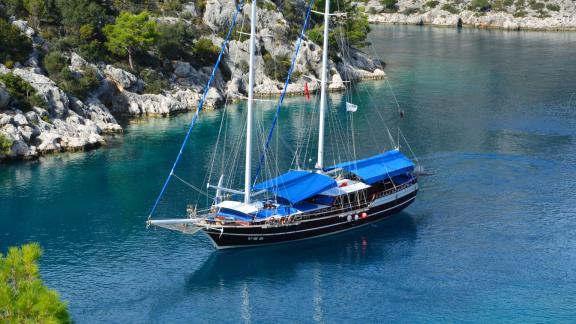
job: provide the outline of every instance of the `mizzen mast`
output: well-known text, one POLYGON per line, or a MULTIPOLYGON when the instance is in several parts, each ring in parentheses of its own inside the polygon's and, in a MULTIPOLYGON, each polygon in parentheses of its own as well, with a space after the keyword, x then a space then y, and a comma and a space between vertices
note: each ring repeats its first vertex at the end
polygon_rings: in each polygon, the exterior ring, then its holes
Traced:
POLYGON ((327 76, 328 54, 329 23, 330 13, 330 0, 325 0, 324 22, 323 43, 323 47, 321 79, 321 93, 319 113, 319 130, 318 151, 318 155, 316 167, 317 169, 322 170, 324 166, 323 158, 324 152, 324 140, 325 118, 325 113, 327 105, 327 76))

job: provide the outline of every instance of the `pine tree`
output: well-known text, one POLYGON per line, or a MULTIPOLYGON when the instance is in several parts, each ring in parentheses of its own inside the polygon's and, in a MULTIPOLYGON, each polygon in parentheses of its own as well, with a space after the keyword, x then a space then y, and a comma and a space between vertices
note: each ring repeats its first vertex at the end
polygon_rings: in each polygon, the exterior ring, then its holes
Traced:
POLYGON ((60 300, 57 292, 46 287, 39 276, 39 270, 37 262, 43 252, 37 242, 17 247, 11 247, 5 257, 0 254, 0 323, 71 323, 66 304, 60 300))
POLYGON ((144 11, 139 14, 135 15, 128 12, 123 12, 119 15, 114 24, 106 25, 103 30, 107 39, 106 46, 112 52, 117 55, 124 56, 128 55, 129 63, 132 70, 134 70, 132 57, 135 51, 140 50, 145 50, 151 47, 158 37, 156 22, 150 18, 148 12, 144 11))

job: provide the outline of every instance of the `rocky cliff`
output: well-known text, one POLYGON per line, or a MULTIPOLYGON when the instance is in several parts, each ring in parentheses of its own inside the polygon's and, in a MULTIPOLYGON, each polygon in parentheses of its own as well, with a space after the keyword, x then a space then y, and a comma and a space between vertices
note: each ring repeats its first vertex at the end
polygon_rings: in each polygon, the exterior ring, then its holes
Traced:
POLYGON ((510 30, 572 31, 576 30, 576 2, 569 0, 549 0, 545 1, 533 0, 418 0, 398 0, 393 6, 391 1, 370 0, 355 3, 357 6, 361 6, 369 16, 369 22, 377 23, 427 25, 448 26, 466 26, 478 28, 497 28, 510 30))
MULTIPOLYGON (((86 149, 105 144, 105 133, 123 131, 116 118, 120 116, 166 115, 176 112, 196 109, 204 87, 212 71, 212 66, 198 66, 198 62, 191 62, 179 60, 166 62, 170 68, 169 85, 158 94, 145 93, 145 81, 124 69, 102 62, 88 62, 75 53, 68 53, 71 73, 81 73, 88 67, 97 72, 98 84, 82 99, 64 91, 48 75, 40 62, 49 45, 27 22, 13 17, 10 23, 32 40, 35 49, 29 58, 22 62, 16 62, 11 69, 0 64, 0 75, 11 74, 18 76, 31 85, 46 103, 43 108, 35 106, 26 111, 16 109, 5 85, 0 82, 0 134, 13 143, 7 155, 0 154, 0 158, 34 158, 44 153, 86 149)), ((284 85, 283 78, 275 78, 266 67, 268 57, 292 57, 296 44, 295 37, 289 33, 289 23, 280 12, 273 9, 260 8, 258 15, 258 31, 255 94, 262 96, 279 95, 284 85)), ((236 99, 245 96, 248 82, 246 70, 248 59, 248 36, 231 41, 207 97, 206 108, 215 108, 227 98, 236 99)), ((383 78, 384 74, 380 62, 355 49, 351 49, 349 57, 339 57, 338 62, 330 61, 329 76, 331 90, 344 90, 344 81, 383 78)), ((186 16, 157 18, 163 23, 180 23, 191 24, 199 20, 212 31, 212 43, 221 44, 223 40, 220 36, 223 26, 227 26, 235 9, 233 2, 221 0, 209 0, 201 14, 192 1, 184 7, 186 16)), ((306 39, 302 44, 296 64, 295 73, 287 91, 291 94, 303 94, 305 82, 309 82, 309 89, 313 91, 319 87, 315 79, 320 78, 322 48, 318 45, 306 39)), ((243 15, 249 17, 250 7, 246 4, 243 15)))

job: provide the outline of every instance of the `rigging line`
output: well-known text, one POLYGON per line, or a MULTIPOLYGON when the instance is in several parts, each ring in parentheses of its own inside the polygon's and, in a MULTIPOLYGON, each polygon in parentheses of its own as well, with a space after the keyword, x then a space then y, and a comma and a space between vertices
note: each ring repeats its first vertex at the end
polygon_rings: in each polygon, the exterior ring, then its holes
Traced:
MULTIPOLYGON (((385 81, 391 92, 397 106, 399 112, 401 109, 401 108, 398 101, 394 91, 392 87, 390 81, 389 83, 389 78, 385 76, 385 81)), ((372 50, 374 56, 377 57, 380 62, 384 62, 383 61, 376 51, 373 44, 375 44, 374 43, 370 37, 369 35, 367 36, 370 42, 370 47, 372 50)))
POLYGON ((311 118, 307 119, 306 132, 304 136, 306 140, 302 143, 304 155, 302 160, 302 164, 305 168, 308 164, 308 159, 312 160, 312 151, 310 143, 312 139, 313 131, 315 124, 316 126, 316 121, 318 117, 319 109, 319 96, 316 96, 316 103, 312 105, 311 110, 311 118))
POLYGON ((186 181, 175 174, 173 174, 174 177, 182 182, 193 189, 197 191, 201 194, 209 198, 215 198, 210 196, 199 188, 186 181))
POLYGON ((399 128, 399 132, 402 137, 407 145, 409 149, 409 150, 412 154, 414 159, 416 162, 417 163, 419 163, 419 161, 416 155, 412 149, 409 143, 405 137, 402 131, 399 128))
POLYGON ((217 154, 220 141, 220 140, 222 133, 224 122, 225 113, 227 108, 228 102, 228 98, 226 98, 226 99, 220 123, 220 125, 216 141, 214 152, 212 156, 210 167, 209 171, 208 172, 207 183, 210 183, 217 154))
POLYGON ((231 35, 236 22, 237 17, 243 5, 243 0, 242 0, 236 8, 231 25, 224 40, 217 60, 215 64, 210 77, 205 88, 195 115, 194 116, 191 122, 183 142, 182 143, 178 154, 159 194, 149 214, 148 219, 150 219, 154 213, 168 185, 176 167, 181 157, 186 144, 202 109, 211 84, 214 79, 217 70, 222 57, 226 49, 228 41, 231 35))
POLYGON ((299 53, 300 46, 304 37, 304 34, 307 28, 314 0, 310 0, 308 9, 297 45, 296 50, 292 58, 292 62, 285 82, 284 87, 279 100, 274 118, 267 139, 266 144, 264 148, 264 153, 261 155, 257 170, 252 184, 256 184, 257 179, 261 170, 263 161, 269 145, 276 124, 278 119, 280 109, 282 105, 285 95, 287 91, 290 79, 295 66, 295 63, 299 53))

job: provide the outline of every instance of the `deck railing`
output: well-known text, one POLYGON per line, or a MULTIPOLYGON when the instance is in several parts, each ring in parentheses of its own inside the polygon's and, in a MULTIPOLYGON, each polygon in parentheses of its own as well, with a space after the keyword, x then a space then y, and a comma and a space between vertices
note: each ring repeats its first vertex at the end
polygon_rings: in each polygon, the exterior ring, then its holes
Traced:
MULTIPOLYGON (((356 200, 355 203, 346 205, 332 206, 319 212, 300 215, 296 215, 292 217, 292 222, 314 218, 316 218, 333 213, 335 211, 341 211, 342 213, 353 212, 361 212, 365 209, 367 209, 369 204, 374 200, 397 193, 413 185, 417 182, 417 178, 413 178, 402 184, 375 194, 371 195, 370 199, 366 197, 356 200)), ((210 216, 214 216, 217 214, 212 207, 199 210, 196 210, 193 205, 188 205, 187 209, 189 218, 194 218, 201 215, 202 218, 206 218, 210 216)))

